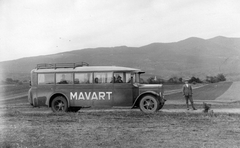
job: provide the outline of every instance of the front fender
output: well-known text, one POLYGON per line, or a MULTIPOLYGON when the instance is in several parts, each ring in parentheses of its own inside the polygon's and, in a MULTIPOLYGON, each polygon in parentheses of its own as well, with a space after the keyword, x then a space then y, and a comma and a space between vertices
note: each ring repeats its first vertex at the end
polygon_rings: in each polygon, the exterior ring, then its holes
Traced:
POLYGON ((138 104, 141 98, 146 95, 152 95, 156 97, 159 101, 160 102, 162 102, 161 96, 157 93, 153 91, 147 91, 145 92, 140 94, 135 100, 132 107, 133 108, 136 106, 138 106, 138 104))

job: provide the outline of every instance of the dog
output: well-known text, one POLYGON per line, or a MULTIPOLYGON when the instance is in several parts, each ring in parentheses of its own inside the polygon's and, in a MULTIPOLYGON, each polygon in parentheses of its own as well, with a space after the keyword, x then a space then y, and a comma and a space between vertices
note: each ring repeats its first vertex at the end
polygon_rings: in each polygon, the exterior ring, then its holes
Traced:
POLYGON ((203 111, 204 113, 208 113, 211 107, 211 104, 206 104, 208 103, 203 102, 203 106, 204 110, 203 111))

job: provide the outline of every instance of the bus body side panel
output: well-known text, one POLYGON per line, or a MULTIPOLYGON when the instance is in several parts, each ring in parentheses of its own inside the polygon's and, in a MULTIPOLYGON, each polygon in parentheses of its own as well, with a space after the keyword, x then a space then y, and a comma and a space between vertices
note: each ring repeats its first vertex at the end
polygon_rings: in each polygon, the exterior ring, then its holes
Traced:
POLYGON ((113 105, 116 106, 132 106, 133 102, 133 91, 134 85, 133 87, 132 83, 114 83, 113 98, 114 98, 113 105))
POLYGON ((32 106, 37 106, 37 104, 35 100, 37 100, 37 93, 36 89, 37 91, 36 87, 31 87, 28 92, 28 100, 29 104, 34 105, 32 106))
POLYGON ((92 96, 93 104, 94 107, 112 107, 113 105, 113 83, 106 83, 102 84, 94 84, 92 94, 93 92, 92 96))
POLYGON ((137 99, 140 93, 139 88, 138 86, 134 86, 133 91, 133 101, 134 103, 137 99))
POLYGON ((71 104, 71 106, 76 107, 89 107, 93 105, 91 98, 93 90, 93 84, 75 84, 74 87, 74 91, 71 91, 68 93, 71 104))
POLYGON ((38 85, 37 89, 36 90, 36 95, 37 93, 36 97, 37 96, 35 100, 34 98, 34 102, 38 105, 36 106, 46 106, 49 104, 47 103, 50 97, 54 92, 54 85, 38 85))
MULTIPOLYGON (((67 102, 69 102, 68 106, 71 107, 69 106, 74 106, 74 100, 71 100, 70 97, 70 92, 74 92, 74 87, 76 87, 72 84, 56 84, 55 87, 54 94, 60 94, 64 95, 65 98, 66 96, 67 102)), ((50 101, 49 99, 48 101, 50 101)))

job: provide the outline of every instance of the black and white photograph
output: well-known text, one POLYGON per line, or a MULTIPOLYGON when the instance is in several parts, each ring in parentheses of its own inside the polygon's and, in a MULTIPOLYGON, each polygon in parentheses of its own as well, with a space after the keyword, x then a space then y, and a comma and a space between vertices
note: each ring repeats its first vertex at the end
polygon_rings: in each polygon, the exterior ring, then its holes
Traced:
POLYGON ((0 148, 240 148, 240 1, 236 0, 75 0, 0 0, 0 148))

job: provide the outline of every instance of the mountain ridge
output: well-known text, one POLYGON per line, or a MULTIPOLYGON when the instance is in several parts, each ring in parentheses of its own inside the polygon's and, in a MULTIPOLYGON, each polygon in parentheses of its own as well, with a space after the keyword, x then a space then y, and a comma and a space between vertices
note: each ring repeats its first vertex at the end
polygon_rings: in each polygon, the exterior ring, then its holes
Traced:
POLYGON ((88 48, 75 50, 53 54, 22 58, 16 60, 0 62, 1 72, 3 79, 11 73, 19 74, 24 73, 30 73, 30 70, 36 67, 36 64, 43 63, 79 62, 84 61, 92 65, 112 65, 139 68, 151 75, 157 75, 163 78, 169 78, 173 76, 185 77, 186 76, 195 76, 204 78, 209 75, 215 75, 219 73, 222 73, 232 78, 240 76, 240 38, 231 38, 220 36, 208 39, 204 39, 196 37, 191 37, 177 42, 165 43, 157 42, 138 47, 119 46, 113 47, 108 47, 88 48))

